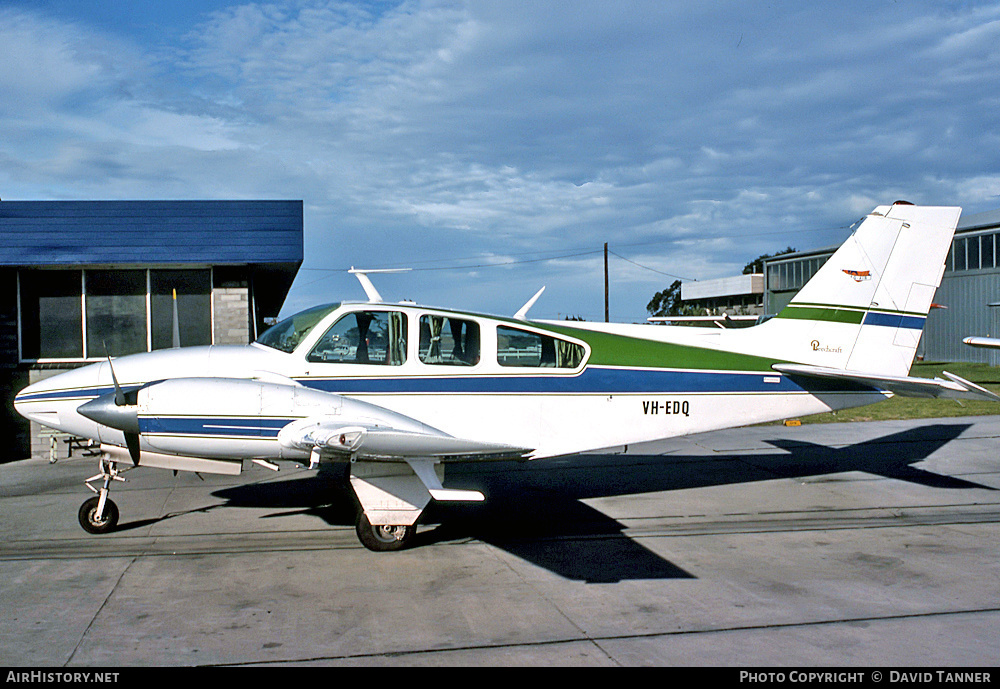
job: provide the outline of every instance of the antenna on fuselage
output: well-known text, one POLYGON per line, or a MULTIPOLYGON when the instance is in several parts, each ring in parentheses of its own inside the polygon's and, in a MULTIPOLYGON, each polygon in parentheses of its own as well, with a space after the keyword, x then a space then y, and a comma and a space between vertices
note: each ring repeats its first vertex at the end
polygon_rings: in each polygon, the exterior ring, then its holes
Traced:
POLYGON ((528 301, 522 307, 514 316, 515 319, 522 320, 527 320, 527 314, 529 310, 534 304, 545 290, 544 286, 528 301))
POLYGON ((352 267, 348 272, 356 276, 365 292, 370 302, 375 303, 383 303, 384 301, 382 297, 368 277, 368 273, 389 273, 406 272, 412 269, 407 268, 395 269, 371 269, 367 270, 359 269, 352 267))

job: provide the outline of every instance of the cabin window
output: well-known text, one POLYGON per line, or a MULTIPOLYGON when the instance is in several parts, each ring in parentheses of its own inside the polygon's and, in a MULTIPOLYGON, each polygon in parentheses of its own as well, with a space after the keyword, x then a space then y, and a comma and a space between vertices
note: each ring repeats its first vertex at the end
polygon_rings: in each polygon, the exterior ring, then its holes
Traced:
POLYGON ((576 368, 582 362, 585 352, 583 346, 550 336, 500 325, 497 329, 497 348, 498 362, 501 366, 512 367, 539 367, 576 368))
POLYGON ((309 354, 307 360, 311 362, 344 363, 399 366, 406 362, 406 341, 407 319, 405 314, 398 312, 370 311, 358 311, 343 316, 327 330, 309 354))
POLYGON ((339 304, 329 304, 311 308, 297 313, 283 320, 269 328, 257 339, 256 343, 288 353, 292 352, 320 321, 339 306, 339 304))
POLYGON ((478 323, 474 321, 451 317, 432 315, 425 315, 420 318, 420 342, 418 355, 421 362, 434 365, 471 366, 478 364, 480 357, 480 331, 478 323))

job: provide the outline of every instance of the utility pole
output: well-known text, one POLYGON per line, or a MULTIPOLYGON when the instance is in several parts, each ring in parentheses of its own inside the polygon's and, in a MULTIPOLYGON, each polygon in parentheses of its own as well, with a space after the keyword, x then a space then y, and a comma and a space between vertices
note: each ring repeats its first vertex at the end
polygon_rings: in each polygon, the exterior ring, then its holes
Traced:
POLYGON ((604 287, 605 309, 605 322, 609 323, 609 286, 608 263, 608 243, 604 243, 604 287))

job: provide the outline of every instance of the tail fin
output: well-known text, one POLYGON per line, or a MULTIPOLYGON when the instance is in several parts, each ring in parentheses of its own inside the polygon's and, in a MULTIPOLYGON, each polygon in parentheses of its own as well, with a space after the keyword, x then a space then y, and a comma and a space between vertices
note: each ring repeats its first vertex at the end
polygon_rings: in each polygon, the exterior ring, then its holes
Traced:
POLYGON ((922 207, 898 202, 891 206, 880 206, 867 216, 851 237, 841 246, 770 324, 794 337, 798 344, 793 359, 805 364, 852 371, 904 376, 909 372, 934 294, 942 278, 945 262, 961 211, 959 207, 922 207))

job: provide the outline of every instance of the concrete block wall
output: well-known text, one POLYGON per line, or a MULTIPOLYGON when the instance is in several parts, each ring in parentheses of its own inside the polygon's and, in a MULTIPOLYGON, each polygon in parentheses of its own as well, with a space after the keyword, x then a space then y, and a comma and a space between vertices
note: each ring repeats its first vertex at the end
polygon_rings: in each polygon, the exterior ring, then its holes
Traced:
POLYGON ((244 345, 250 343, 250 315, 249 292, 246 283, 238 284, 227 282, 213 288, 214 330, 214 343, 225 345, 244 345))

